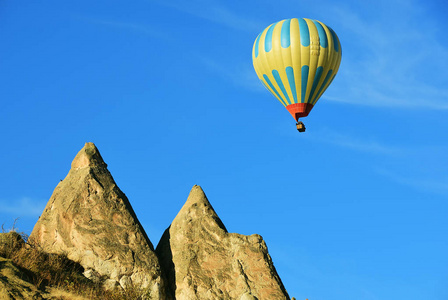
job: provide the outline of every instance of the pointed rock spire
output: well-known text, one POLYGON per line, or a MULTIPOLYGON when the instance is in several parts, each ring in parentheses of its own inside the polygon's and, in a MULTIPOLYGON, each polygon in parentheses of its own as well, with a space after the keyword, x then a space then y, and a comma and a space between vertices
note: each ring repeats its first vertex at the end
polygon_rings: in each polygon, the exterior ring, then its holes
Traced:
POLYGON ((76 169, 88 167, 92 167, 107 168, 107 164, 105 163, 98 150, 96 146, 92 142, 88 142, 78 153, 72 162, 71 167, 72 169, 76 169))
POLYGON ((173 222, 172 226, 183 226, 185 222, 191 222, 198 223, 198 227, 206 223, 210 226, 219 226, 215 229, 227 233, 227 230, 215 211, 210 203, 201 187, 197 185, 194 185, 190 192, 186 202, 181 209, 173 222))
POLYGON ((163 235, 157 247, 156 252, 167 275, 168 292, 172 298, 193 300, 198 299, 290 299, 276 271, 268 252, 266 245, 261 236, 257 235, 246 236, 234 233, 229 233, 211 205, 200 186, 194 186, 186 202, 170 226, 163 235))
POLYGON ((52 253, 65 253, 71 259, 80 263, 85 269, 85 276, 90 277, 106 276, 108 285, 120 285, 125 288, 131 284, 148 289, 151 299, 166 299, 159 261, 154 252, 153 246, 137 218, 126 196, 117 186, 98 150, 93 143, 87 143, 76 156, 72 163, 72 167, 65 179, 58 184, 30 236, 30 241, 40 245, 44 251, 52 253))

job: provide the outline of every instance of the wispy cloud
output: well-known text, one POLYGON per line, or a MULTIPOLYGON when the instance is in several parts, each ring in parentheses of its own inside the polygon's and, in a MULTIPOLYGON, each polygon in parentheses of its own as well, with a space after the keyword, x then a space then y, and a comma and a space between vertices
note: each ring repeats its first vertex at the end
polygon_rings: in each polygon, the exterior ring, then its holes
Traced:
POLYGON ((97 18, 82 16, 77 16, 77 18, 86 22, 92 23, 120 30, 124 30, 131 31, 136 33, 150 36, 155 38, 168 40, 170 35, 164 34, 164 32, 158 28, 154 27, 154 25, 137 23, 135 22, 127 22, 112 20, 106 20, 97 18))
POLYGON ((321 98, 331 101, 342 103, 367 106, 378 107, 403 108, 408 109, 421 109, 444 110, 448 110, 448 88, 447 90, 430 87, 423 90, 418 88, 413 92, 410 88, 407 92, 405 88, 401 89, 400 94, 398 91, 394 93, 386 94, 371 85, 361 83, 356 87, 348 88, 349 92, 332 94, 336 96, 327 96, 325 95, 321 98))
POLYGON ((211 22, 220 24, 233 29, 251 32, 258 32, 260 28, 264 28, 267 25, 244 15, 236 13, 236 12, 228 8, 223 2, 215 0, 192 0, 190 1, 162 1, 158 3, 168 6, 211 22))
POLYGON ((198 57, 198 62, 205 66, 206 69, 213 73, 217 74, 222 78, 232 83, 236 86, 239 86, 252 91, 259 92, 267 92, 258 79, 256 74, 251 64, 241 63, 243 64, 226 64, 222 63, 210 58, 202 57, 198 57))
POLYGON ((448 176, 444 177, 429 178, 426 176, 418 176, 421 173, 417 172, 410 173, 413 174, 417 174, 417 176, 413 175, 408 174, 406 175, 395 173, 389 170, 382 168, 375 168, 376 172, 392 181, 396 182, 400 184, 408 186, 422 190, 438 194, 448 195, 448 176))
POLYGON ((5 214, 9 214, 13 217, 36 216, 40 216, 44 209, 46 204, 46 200, 35 200, 28 197, 23 197, 17 200, 0 200, 0 211, 5 214))
POLYGON ((306 136, 305 138, 368 154, 378 156, 381 160, 381 165, 371 165, 373 171, 393 182, 427 192, 444 195, 448 195, 448 174, 445 165, 445 154, 448 150, 446 146, 422 145, 417 146, 395 145, 391 145, 377 140, 373 138, 356 137, 327 130, 321 130, 315 134, 306 136))
POLYGON ((376 164, 371 166, 373 172, 385 177, 390 181, 424 191, 437 194, 448 195, 448 170, 446 167, 446 154, 448 150, 446 146, 440 145, 392 145, 378 140, 374 138, 358 137, 339 133, 326 129, 320 131, 315 134, 304 136, 305 138, 322 143, 330 144, 339 147, 376 156, 380 160, 373 160, 376 164), (378 165, 378 161, 382 162, 378 165))
POLYGON ((306 138, 312 139, 321 142, 327 143, 341 147, 348 148, 353 150, 372 154, 391 155, 401 155, 409 150, 404 147, 395 146, 386 144, 376 140, 373 138, 368 139, 351 136, 347 134, 343 134, 326 129, 327 130, 322 130, 312 135, 308 135, 306 138))
POLYGON ((329 91, 331 96, 325 97, 329 100, 353 104, 375 106, 448 110, 448 78, 444 75, 448 66, 448 47, 441 43, 440 34, 437 29, 442 26, 435 20, 430 20, 422 15, 422 2, 415 2, 411 5, 405 5, 393 0, 388 6, 392 11, 375 14, 375 18, 362 15, 360 10, 356 11, 348 7, 339 6, 333 8, 338 20, 343 20, 338 24, 343 51, 343 58, 339 74, 329 91), (415 20, 426 20, 417 24, 415 20), (393 14, 393 10, 397 10, 397 14, 393 14))

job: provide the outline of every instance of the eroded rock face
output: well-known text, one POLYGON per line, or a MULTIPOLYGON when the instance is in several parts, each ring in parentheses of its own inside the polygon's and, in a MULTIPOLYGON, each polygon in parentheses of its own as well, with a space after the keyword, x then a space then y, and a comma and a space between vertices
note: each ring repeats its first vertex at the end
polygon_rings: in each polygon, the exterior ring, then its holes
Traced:
POLYGON ((169 294, 177 299, 187 300, 200 299, 246 299, 272 300, 290 299, 274 267, 265 243, 260 235, 246 236, 228 232, 199 186, 194 186, 185 204, 172 223, 162 237, 156 250, 163 268, 167 273, 168 286, 169 294))
POLYGON ((58 184, 30 236, 30 241, 39 244, 45 252, 56 253, 64 253, 72 260, 79 262, 85 269, 85 275, 92 278, 106 276, 108 286, 120 285, 125 288, 132 284, 149 290, 151 299, 165 299, 163 282, 160 266, 152 245, 136 216, 126 196, 117 186, 99 152, 93 143, 87 143, 74 159, 70 170, 66 178, 58 184))

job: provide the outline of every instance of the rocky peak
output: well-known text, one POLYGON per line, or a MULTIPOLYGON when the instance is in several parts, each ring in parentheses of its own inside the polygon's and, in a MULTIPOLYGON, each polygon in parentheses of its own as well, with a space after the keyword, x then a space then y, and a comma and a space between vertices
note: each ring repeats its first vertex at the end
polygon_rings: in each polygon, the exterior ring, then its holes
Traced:
POLYGON ((88 142, 78 153, 72 162, 71 167, 73 169, 78 169, 88 167, 92 167, 107 168, 107 164, 105 163, 98 150, 96 146, 92 142, 88 142))
MULTIPOLYGON (((172 226, 182 226, 186 223, 193 223, 197 224, 199 226, 203 226, 206 224, 211 227, 216 227, 215 230, 219 231, 223 231, 223 233, 227 233, 227 230, 210 203, 201 187, 197 185, 194 185, 185 203, 177 215, 173 222, 172 226)), ((193 226, 192 224, 189 225, 193 226)))
POLYGON ((266 245, 261 236, 257 235, 246 236, 234 233, 229 233, 211 205, 200 186, 194 186, 186 202, 162 237, 157 247, 156 252, 167 275, 168 285, 168 293, 177 299, 186 299, 190 300, 201 299, 289 299, 268 253, 266 245))
POLYGON ((152 299, 165 299, 164 292, 164 284, 161 274, 160 264, 153 250, 153 246, 136 216, 127 197, 117 186, 99 152, 93 143, 86 143, 76 156, 72 163, 72 167, 65 179, 57 185, 41 216, 35 226, 30 236, 30 241, 38 244, 44 251, 52 253, 66 253, 69 259, 79 262, 85 269, 85 275, 93 279, 101 277, 109 278, 106 283, 110 288, 118 284, 124 288, 133 285, 148 289, 152 299))

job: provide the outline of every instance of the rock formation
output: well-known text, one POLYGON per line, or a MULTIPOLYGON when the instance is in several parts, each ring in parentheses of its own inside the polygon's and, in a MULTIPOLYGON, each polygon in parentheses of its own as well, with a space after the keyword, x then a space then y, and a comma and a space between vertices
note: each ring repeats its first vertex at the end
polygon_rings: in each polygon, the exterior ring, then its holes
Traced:
POLYGON ((71 260, 79 262, 85 269, 85 275, 90 278, 106 277, 108 286, 120 285, 124 288, 133 285, 148 289, 151 299, 166 299, 164 292, 164 283, 158 258, 154 252, 154 248, 137 218, 126 196, 117 186, 107 168, 98 150, 93 143, 87 143, 72 162, 71 169, 65 179, 58 184, 30 236, 30 241, 39 245, 45 251, 51 253, 65 253, 71 260))
MULTIPOLYGON (((170 226, 163 235, 155 251, 124 193, 118 188, 98 150, 93 143, 87 143, 76 156, 65 179, 58 184, 29 238, 29 242, 38 246, 42 250, 49 253, 65 254, 68 258, 84 266, 84 275, 94 281, 105 280, 105 286, 109 288, 120 286, 126 289, 132 285, 146 290, 149 299, 170 300, 174 299, 183 300, 283 300, 290 299, 276 271, 262 237, 256 234, 248 236, 228 232, 200 187, 194 186, 186 202, 170 226)), ((23 291, 28 289, 34 298, 40 296, 50 299, 55 296, 37 290, 27 281, 13 279, 3 280, 8 273, 10 278, 16 278, 21 271, 13 265, 11 261, 0 258, 0 300, 3 290, 8 290, 9 297, 4 299, 27 297, 23 291)), ((0 242, 4 244, 3 237, 0 242)))
POLYGON ((168 292, 177 299, 188 300, 202 299, 271 300, 290 299, 274 267, 265 243, 260 235, 247 236, 228 232, 209 202, 201 187, 194 186, 186 202, 170 226, 163 235, 157 247, 156 252, 167 275, 168 287, 168 292))

